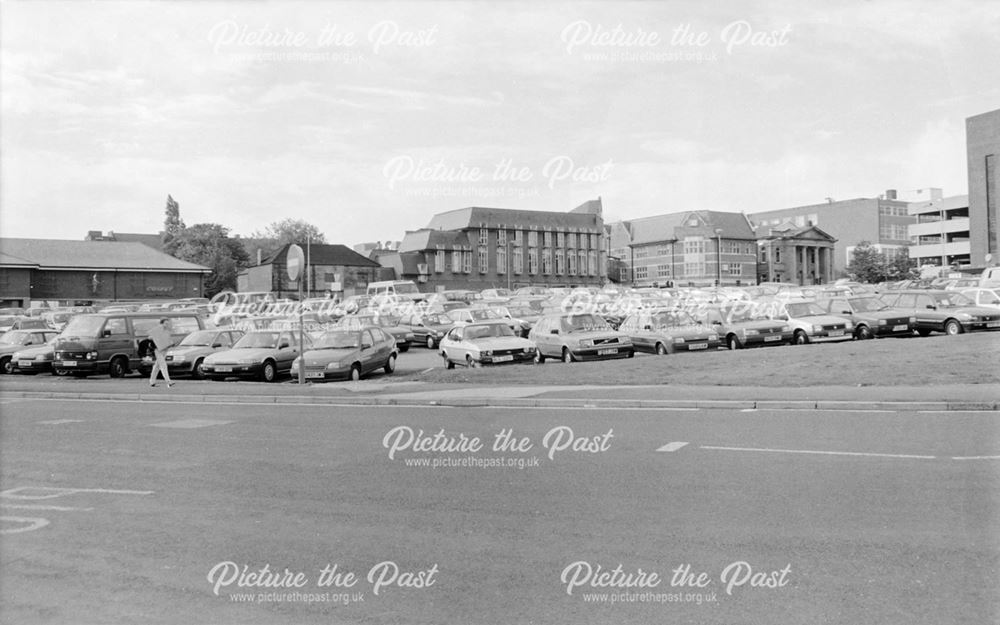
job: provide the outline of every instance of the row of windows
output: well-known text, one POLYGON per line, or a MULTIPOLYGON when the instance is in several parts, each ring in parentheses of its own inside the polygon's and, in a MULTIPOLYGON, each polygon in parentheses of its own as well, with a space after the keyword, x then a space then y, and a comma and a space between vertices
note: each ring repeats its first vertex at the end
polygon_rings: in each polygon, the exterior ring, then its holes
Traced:
POLYGON ((881 239, 900 240, 909 240, 908 226, 904 224, 881 224, 879 230, 881 239))
MULTIPOLYGON (((598 275, 598 255, 595 250, 574 252, 562 250, 543 249, 541 253, 535 248, 529 248, 527 256, 528 263, 527 274, 538 274, 541 261, 541 273, 577 275, 579 270, 579 275, 598 275)), ((525 272, 523 248, 512 248, 509 264, 506 248, 496 248, 496 270, 498 274, 506 274, 509 265, 512 272, 518 274, 525 272)), ((472 251, 452 251, 451 256, 451 273, 471 273, 473 257, 472 251)), ((489 273, 489 248, 482 246, 477 251, 479 273, 489 273)), ((433 271, 441 274, 448 267, 445 250, 438 250, 434 256, 433 271)))
MULTIPOLYGON (((672 278, 671 265, 660 264, 653 266, 635 266, 635 280, 643 280, 649 278, 652 270, 657 278, 672 278)), ((701 262, 683 263, 681 268, 683 273, 677 277, 701 277, 706 275, 707 271, 706 263, 701 262)), ((723 263, 722 268, 722 273, 727 276, 743 276, 743 263, 723 263)), ((630 280, 628 267, 620 267, 620 280, 625 281, 630 280)))
MULTIPOLYGON (((567 247, 572 248, 581 247, 589 247, 597 250, 599 243, 599 234, 573 233, 543 231, 542 236, 542 244, 546 247, 552 247, 555 239, 555 245, 562 248, 567 247)), ((498 245, 506 246, 508 242, 508 229, 496 230, 498 245)), ((480 245, 489 245, 489 229, 480 227, 478 241, 480 245)), ((538 246, 539 231, 529 230, 527 234, 528 246, 538 246)), ((513 230, 511 240, 514 245, 523 245, 523 230, 513 230)))
POLYGON ((908 209, 904 206, 895 206, 879 205, 879 215, 892 216, 908 216, 908 209))
MULTIPOLYGON (((634 258, 638 260, 654 256, 660 257, 672 255, 671 247, 664 245, 655 246, 636 246, 629 252, 629 248, 616 248, 611 251, 612 256, 622 259, 634 258)), ((721 252, 727 254, 741 254, 756 255, 756 242, 723 240, 721 252)), ((704 239, 683 241, 683 254, 702 254, 716 252, 716 242, 704 239)))

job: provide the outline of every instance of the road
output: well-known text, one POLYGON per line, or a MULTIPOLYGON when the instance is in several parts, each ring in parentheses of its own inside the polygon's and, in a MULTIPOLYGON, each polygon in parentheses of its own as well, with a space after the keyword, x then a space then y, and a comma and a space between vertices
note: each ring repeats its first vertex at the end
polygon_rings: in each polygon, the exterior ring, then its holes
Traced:
POLYGON ((913 412, 537 409, 235 405, 4 399, 2 409, 2 619, 8 623, 880 623, 985 623, 998 621, 1000 416, 995 412, 913 412), (508 431, 507 450, 493 451, 496 435, 508 431), (495 459, 521 466, 484 467, 495 459), (433 466, 455 461, 474 466, 433 466))

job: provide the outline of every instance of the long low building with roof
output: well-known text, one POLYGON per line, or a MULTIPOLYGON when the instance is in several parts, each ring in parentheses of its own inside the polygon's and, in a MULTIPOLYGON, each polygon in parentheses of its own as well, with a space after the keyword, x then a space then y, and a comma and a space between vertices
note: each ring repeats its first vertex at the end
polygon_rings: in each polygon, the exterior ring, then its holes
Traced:
POLYGON ((180 260, 144 244, 136 242, 58 240, 47 239, 0 238, 0 301, 5 306, 27 306, 36 301, 54 301, 80 302, 187 298, 204 296, 204 277, 211 272, 210 268, 180 260))

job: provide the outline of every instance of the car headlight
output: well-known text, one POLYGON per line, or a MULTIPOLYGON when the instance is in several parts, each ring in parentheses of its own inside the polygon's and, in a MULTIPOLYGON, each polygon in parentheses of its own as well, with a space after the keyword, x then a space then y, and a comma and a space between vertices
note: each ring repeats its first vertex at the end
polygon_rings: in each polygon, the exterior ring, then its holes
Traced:
POLYGON ((708 335, 708 340, 711 341, 715 341, 719 339, 719 336, 716 334, 712 334, 708 335))
POLYGON ((673 342, 676 344, 683 344, 686 342, 685 339, 681 337, 676 337, 673 342))
POLYGON ((331 370, 335 370, 341 368, 341 364, 339 361, 335 361, 330 363, 326 366, 326 369, 331 370))
POLYGON ((819 333, 823 331, 823 327, 820 325, 813 325, 811 330, 815 333, 819 333))
POLYGON ((49 359, 51 355, 49 354, 39 354, 33 359, 36 361, 44 361, 49 359))
POLYGON ((845 325, 845 329, 848 330, 849 330, 853 329, 854 325, 853 322, 849 321, 847 321, 845 325))
POLYGON ((533 346, 529 346, 524 348, 523 352, 526 353, 534 353, 535 351, 535 347, 533 346))
POLYGON ((914 324, 912 323, 916 323, 916 317, 909 317, 909 323, 914 324))
POLYGON ((239 361, 238 359, 238 364, 245 365, 250 365, 255 364, 259 361, 256 359, 240 359, 239 361))
POLYGON ((173 360, 175 362, 183 362, 186 360, 186 356, 183 354, 172 354, 173 360))
POLYGON ((786 325, 781 327, 780 332, 785 333, 789 332, 791 331, 791 327, 786 325))
POLYGON ((967 313, 958 313, 956 316, 961 320, 965 321, 969 321, 973 319, 973 316, 967 313))
POLYGON ((86 353, 86 359, 89 360, 96 360, 98 356, 98 352, 94 351, 86 353))
POLYGON ((491 350, 484 350, 482 353, 483 356, 491 356, 493 355, 493 351, 491 350))
POLYGON ((759 335, 759 331, 754 329, 745 329, 744 331, 744 335, 747 336, 755 336, 759 335))
POLYGON ((300 359, 301 358, 297 357, 292 361, 291 366, 293 368, 298 368, 298 367, 300 363, 300 359))
POLYGON ((594 343, 595 342, 591 339, 581 339, 579 342, 579 346, 582 347, 593 347, 594 343))
POLYGON ((878 321, 878 325, 881 326, 887 325, 887 320, 883 319, 879 319, 878 321))

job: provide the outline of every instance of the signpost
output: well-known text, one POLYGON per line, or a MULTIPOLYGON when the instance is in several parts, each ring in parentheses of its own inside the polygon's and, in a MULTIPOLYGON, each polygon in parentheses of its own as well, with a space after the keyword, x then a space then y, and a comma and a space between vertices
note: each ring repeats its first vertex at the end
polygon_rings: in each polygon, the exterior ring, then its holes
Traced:
POLYGON ((305 257, 302 248, 297 245, 293 244, 289 246, 286 256, 286 263, 287 273, 290 280, 298 282, 299 341, 298 360, 299 358, 298 377, 298 383, 302 386, 305 382, 305 376, 303 310, 302 299, 303 293, 301 276, 304 264, 305 257))

